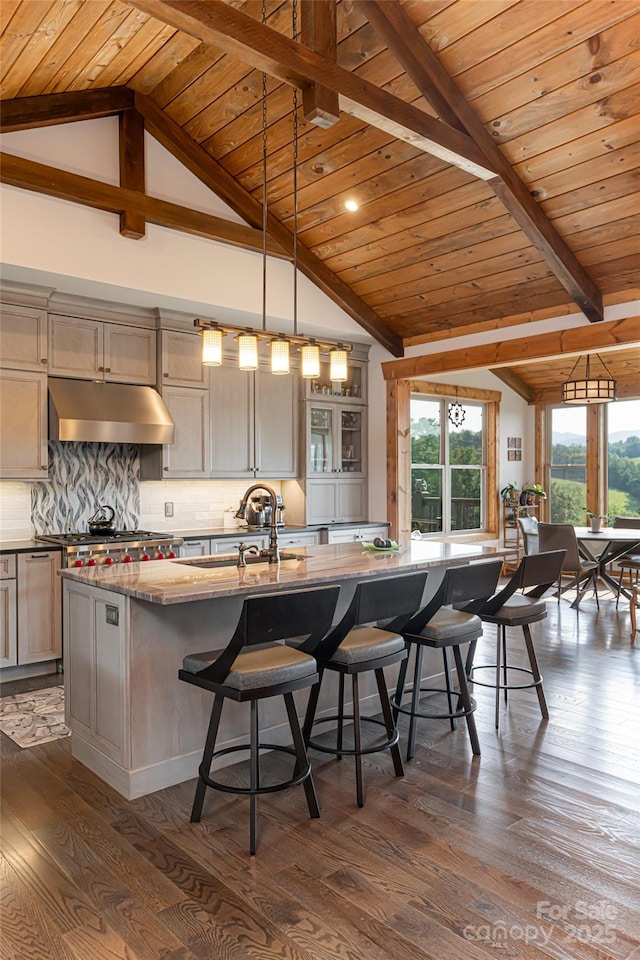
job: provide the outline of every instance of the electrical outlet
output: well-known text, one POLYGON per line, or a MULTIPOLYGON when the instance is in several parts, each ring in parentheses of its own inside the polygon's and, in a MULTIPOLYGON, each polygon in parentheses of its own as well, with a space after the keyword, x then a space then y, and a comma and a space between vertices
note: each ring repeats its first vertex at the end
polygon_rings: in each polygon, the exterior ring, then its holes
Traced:
POLYGON ((174 503, 169 501, 164 503, 164 513, 165 517, 169 518, 174 516, 174 503))

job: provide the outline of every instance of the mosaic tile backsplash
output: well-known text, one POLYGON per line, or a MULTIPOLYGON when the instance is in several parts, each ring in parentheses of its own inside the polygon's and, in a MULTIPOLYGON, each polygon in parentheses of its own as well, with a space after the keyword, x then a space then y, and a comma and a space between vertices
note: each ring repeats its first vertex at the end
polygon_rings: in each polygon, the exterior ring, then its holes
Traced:
POLYGON ((100 505, 107 504, 115 510, 114 521, 118 529, 137 529, 140 520, 139 468, 138 448, 134 445, 78 442, 49 442, 49 482, 36 482, 31 485, 31 517, 34 534, 87 531, 89 519, 100 505))

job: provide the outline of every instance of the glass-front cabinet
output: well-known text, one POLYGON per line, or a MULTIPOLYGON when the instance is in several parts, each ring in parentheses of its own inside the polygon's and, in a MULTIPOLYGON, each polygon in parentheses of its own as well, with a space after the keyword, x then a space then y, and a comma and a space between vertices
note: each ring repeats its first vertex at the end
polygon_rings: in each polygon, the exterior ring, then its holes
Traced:
POLYGON ((307 406, 307 477, 318 477, 337 474, 353 475, 355 477, 363 476, 367 468, 364 459, 364 447, 366 408, 352 406, 346 407, 341 404, 310 402, 307 406))

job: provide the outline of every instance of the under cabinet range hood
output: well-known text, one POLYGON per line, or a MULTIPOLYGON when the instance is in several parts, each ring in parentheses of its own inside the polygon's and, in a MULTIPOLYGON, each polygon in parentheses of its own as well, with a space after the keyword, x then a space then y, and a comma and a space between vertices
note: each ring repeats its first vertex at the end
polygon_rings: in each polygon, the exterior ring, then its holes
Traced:
POLYGON ((173 443, 175 429, 173 421, 159 393, 153 387, 50 377, 48 381, 49 395, 49 436, 50 440, 150 444, 173 443))

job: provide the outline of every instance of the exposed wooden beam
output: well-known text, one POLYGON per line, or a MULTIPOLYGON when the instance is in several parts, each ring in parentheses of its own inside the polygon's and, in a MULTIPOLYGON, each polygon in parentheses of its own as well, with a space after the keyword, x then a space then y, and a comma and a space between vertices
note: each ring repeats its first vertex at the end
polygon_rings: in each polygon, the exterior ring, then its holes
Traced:
POLYGON ((533 403, 535 400, 535 393, 529 386, 516 372, 509 368, 491 368, 490 372, 515 392, 528 403, 533 403))
POLYGON ((575 356, 597 350, 602 353, 625 346, 640 346, 640 315, 614 321, 608 321, 595 325, 587 325, 545 334, 455 350, 434 353, 382 363, 384 379, 411 379, 438 373, 509 366, 515 363, 544 358, 575 356))
MULTIPOLYGON (((144 118, 136 109, 123 111, 119 116, 119 170, 121 187, 144 194, 145 190, 145 158, 144 135, 144 118)), ((120 234, 131 239, 140 239, 145 236, 146 226, 144 217, 139 213, 129 209, 120 213, 120 234)))
POLYGON ((389 133, 482 179, 495 178, 495 171, 469 136, 447 125, 313 51, 261 23, 222 0, 126 0, 133 6, 156 18, 281 81, 304 89, 314 83, 318 83, 340 94, 340 105, 343 110, 389 133))
MULTIPOLYGON (((85 177, 5 153, 0 153, 0 180, 8 184, 116 214, 120 214, 126 210, 146 221, 172 229, 254 251, 262 252, 262 232, 255 229, 123 188, 85 177)), ((272 256, 283 257, 282 247, 269 240, 268 251, 272 256)))
MULTIPOLYGON (((315 0, 313 2, 302 3, 300 7, 301 25, 301 41, 307 47, 335 63, 337 52, 337 29, 336 0, 315 0)), ((314 83, 303 90, 303 114, 306 120, 322 128, 327 128, 339 121, 339 98, 336 92, 318 83, 314 83)))
MULTIPOLYGON (((193 140, 151 100, 143 95, 136 95, 136 108, 144 115, 146 129, 196 176, 227 203, 236 213, 255 226, 262 225, 262 204, 234 180, 217 161, 193 140)), ((394 356, 403 356, 402 340, 388 328, 377 314, 342 281, 338 278, 310 251, 298 241, 298 266, 306 276, 394 356)), ((267 213, 267 233, 290 257, 293 253, 293 234, 272 215, 267 213)))
POLYGON ((528 238, 541 253, 550 269, 590 321, 603 321, 602 296, 591 278, 539 207, 510 165, 454 82, 399 3, 381 2, 377 0, 359 0, 359 6, 420 91, 447 123, 465 131, 472 139, 497 175, 489 184, 528 238))
POLYGON ((410 388, 412 392, 426 396, 432 396, 472 400, 483 402, 501 402, 502 392, 491 390, 453 385, 436 382, 419 380, 420 381, 410 381, 410 388))
POLYGON ((125 87, 118 87, 91 89, 73 92, 7 99, 0 101, 0 132, 4 133, 88 119, 93 119, 117 114, 133 108, 134 92, 125 87))

